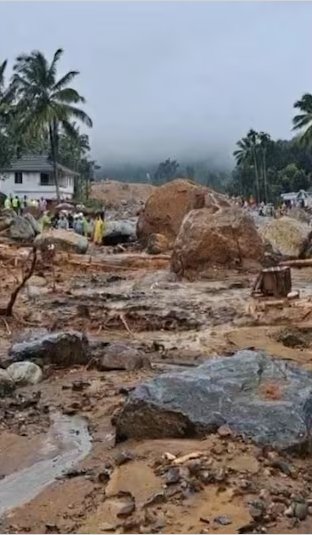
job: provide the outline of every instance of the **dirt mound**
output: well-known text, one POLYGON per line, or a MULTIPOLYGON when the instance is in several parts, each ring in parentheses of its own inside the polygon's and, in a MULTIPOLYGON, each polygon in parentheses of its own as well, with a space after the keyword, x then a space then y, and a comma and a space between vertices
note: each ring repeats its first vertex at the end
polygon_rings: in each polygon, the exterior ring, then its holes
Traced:
POLYGON ((144 203, 153 192, 156 187, 150 184, 132 183, 127 183, 116 181, 102 181, 97 183, 93 184, 91 194, 91 196, 104 202, 105 206, 118 207, 121 203, 136 202, 140 202, 144 203))
POLYGON ((307 241, 311 230, 308 225, 293 218, 291 218, 286 216, 279 219, 273 220, 258 230, 262 237, 271 247, 274 253, 289 258, 295 258, 299 257, 307 246, 307 241))
POLYGON ((236 208, 225 209, 212 215, 207 208, 197 210, 193 210, 185 217, 174 245, 171 261, 171 269, 180 276, 191 278, 198 276, 205 276, 205 271, 214 266, 221 266, 227 268, 237 268, 242 267, 247 269, 258 268, 264 257, 264 245, 251 218, 241 210, 236 208))
POLYGON ((137 229, 138 236, 141 241, 145 242, 151 234, 162 234, 173 241, 177 235, 184 217, 190 210, 206 207, 213 213, 225 206, 231 206, 226 197, 211 190, 184 179, 177 179, 163 185, 155 190, 148 199, 146 203, 145 208, 140 214, 137 229))

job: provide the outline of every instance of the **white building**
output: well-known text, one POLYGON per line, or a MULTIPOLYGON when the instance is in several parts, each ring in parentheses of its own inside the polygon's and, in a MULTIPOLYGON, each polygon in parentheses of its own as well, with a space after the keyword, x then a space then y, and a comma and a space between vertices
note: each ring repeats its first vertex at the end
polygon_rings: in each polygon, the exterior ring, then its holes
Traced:
MULTIPOLYGON (((20 159, 12 162, 8 167, 0 170, 0 192, 7 196, 11 194, 19 196, 21 199, 25 194, 29 198, 38 199, 43 198, 51 200, 56 198, 56 191, 53 170, 53 164, 46 155, 29 155, 24 156, 20 159)), ((80 175, 60 164, 57 164, 60 195, 63 200, 68 199, 72 199, 74 192, 74 180, 80 175)))

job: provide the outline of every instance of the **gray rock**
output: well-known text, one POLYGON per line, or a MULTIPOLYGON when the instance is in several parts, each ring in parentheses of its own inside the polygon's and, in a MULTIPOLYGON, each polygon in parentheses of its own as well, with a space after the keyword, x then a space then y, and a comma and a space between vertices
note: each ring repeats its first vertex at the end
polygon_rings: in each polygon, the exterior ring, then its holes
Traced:
POLYGON ((6 395, 10 395, 14 390, 15 389, 15 385, 13 381, 9 375, 6 370, 0 369, 0 397, 5 397, 6 395))
POLYGON ((300 503, 294 503, 293 506, 293 515, 296 519, 297 518, 302 521, 303 520, 305 520, 308 514, 308 506, 307 502, 304 501, 300 503))
POLYGON ((26 361, 12 363, 6 370, 8 374, 16 385, 22 386, 33 385, 37 384, 41 381, 43 376, 41 368, 36 364, 32 362, 26 361))
POLYGON ((89 361, 88 340, 82 333, 71 331, 67 332, 59 332, 31 338, 27 341, 13 344, 8 355, 1 364, 7 366, 13 363, 27 360, 35 363, 39 365, 46 365, 50 364, 62 367, 66 367, 78 364, 85 364, 89 361))
POLYGON ((25 217, 19 216, 15 216, 12 220, 10 225, 9 232, 9 237, 14 240, 27 241, 32 241, 35 237, 35 232, 30 222, 25 217))
POLYGON ((104 355, 98 360, 97 367, 100 371, 111 370, 124 370, 131 371, 145 367, 146 368, 150 367, 150 362, 147 356, 139 350, 124 343, 115 342, 104 349, 104 355))
POLYGON ((131 220, 107 220, 105 223, 105 237, 112 237, 118 235, 122 235, 129 238, 129 240, 136 240, 136 219, 131 220))
POLYGON ((37 235, 41 233, 41 228, 39 223, 38 222, 31 213, 27 213, 24 215, 24 219, 28 221, 30 224, 36 236, 37 235))
POLYGON ((233 522, 232 521, 229 517, 222 515, 215 518, 214 521, 215 522, 219 524, 224 526, 229 525, 233 522))
POLYGON ((121 440, 130 437, 141 438, 186 437, 203 436, 218 429, 221 425, 226 424, 236 433, 261 445, 269 445, 282 450, 306 446, 309 438, 307 432, 312 424, 312 373, 285 361, 275 360, 262 353, 244 350, 237 353, 233 356, 213 359, 198 367, 182 372, 174 372, 162 375, 147 383, 138 386, 129 396, 123 408, 115 419, 117 430, 117 439, 121 440), (272 384, 280 395, 271 396, 272 384))
POLYGON ((87 252, 88 247, 89 243, 87 238, 69 230, 59 229, 50 229, 49 231, 44 233, 40 234, 35 238, 34 243, 38 248, 45 247, 52 244, 56 247, 57 250, 71 253, 84 254, 87 252))

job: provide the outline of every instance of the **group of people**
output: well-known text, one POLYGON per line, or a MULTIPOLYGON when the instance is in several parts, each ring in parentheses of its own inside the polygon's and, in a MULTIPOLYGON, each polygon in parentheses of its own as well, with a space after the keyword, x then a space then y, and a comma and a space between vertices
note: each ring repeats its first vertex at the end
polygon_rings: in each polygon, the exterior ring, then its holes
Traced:
POLYGON ((34 208, 39 209, 41 213, 45 212, 47 208, 47 200, 42 197, 40 200, 28 198, 26 194, 21 200, 17 195, 15 196, 9 195, 4 202, 4 209, 13 209, 17 214, 21 215, 26 209, 30 207, 34 208))
POLYGON ((91 236, 94 243, 98 245, 102 245, 105 230, 104 213, 97 214, 96 218, 93 222, 90 217, 87 217, 81 212, 73 214, 64 210, 63 211, 57 212, 50 218, 47 211, 45 211, 41 220, 43 232, 44 231, 51 228, 66 230, 72 230, 78 234, 88 237, 91 236))

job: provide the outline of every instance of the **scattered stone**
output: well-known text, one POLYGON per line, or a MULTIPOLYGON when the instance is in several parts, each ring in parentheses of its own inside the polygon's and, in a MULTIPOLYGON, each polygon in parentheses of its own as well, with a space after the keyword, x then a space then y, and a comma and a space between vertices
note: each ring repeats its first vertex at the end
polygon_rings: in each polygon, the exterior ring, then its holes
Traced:
POLYGON ((150 368, 150 362, 147 356, 139 350, 124 343, 117 342, 111 344, 103 350, 104 354, 97 362, 97 367, 100 371, 113 370, 124 370, 131 371, 143 368, 150 368))
POLYGON ((306 501, 302 501, 304 502, 295 502, 293 506, 293 515, 296 519, 297 518, 302 521, 303 520, 305 520, 308 514, 308 505, 306 501))
POLYGON ((262 500, 254 500, 251 504, 249 511, 250 516, 255 520, 259 520, 263 517, 265 513, 267 508, 265 502, 262 500))
POLYGON ((219 436, 221 436, 223 438, 232 436, 232 432, 230 428, 228 426, 224 425, 223 425, 219 427, 218 432, 219 436))
POLYGON ((200 451, 198 452, 193 452, 174 459, 173 462, 174 465, 180 465, 185 463, 191 460, 197 459, 203 456, 204 454, 205 453, 200 451))
POLYGON ((148 254, 155 255, 159 254, 164 253, 170 248, 170 243, 168 239, 164 235, 160 234, 151 234, 148 239, 147 246, 146 250, 148 254))
POLYGON ((0 397, 4 397, 11 394, 14 390, 15 388, 15 384, 11 377, 6 370, 0 369, 0 397))
POLYGON ((176 484, 180 481, 181 477, 180 471, 178 467, 172 467, 167 471, 165 480, 167 485, 171 485, 176 484))
POLYGON ((77 233, 61 229, 52 229, 44 233, 40 234, 35 238, 34 243, 38 247, 47 246, 53 244, 58 251, 62 251, 71 253, 84 254, 88 251, 88 242, 87 238, 78 234, 77 233))
POLYGON ((232 521, 229 517, 222 515, 215 518, 214 521, 215 522, 219 524, 224 526, 229 525, 233 522, 232 521))
POLYGON ((293 477, 293 472, 289 466, 286 462, 280 459, 277 459, 273 461, 272 460, 271 465, 272 467, 277 469, 284 473, 285 474, 290 477, 293 477))
POLYGON ((135 458, 134 454, 131 452, 127 450, 124 450, 120 452, 115 456, 115 464, 118 466, 120 466, 134 460, 135 458))
POLYGON ((131 516, 130 515, 135 511, 136 506, 135 505, 135 500, 133 495, 129 492, 119 492, 116 498, 120 499, 119 508, 117 515, 118 518, 131 516))
POLYGON ((309 345, 300 330, 293 327, 291 328, 287 328, 280 332, 277 337, 277 341, 283 344, 284 346, 293 348, 300 347, 308 347, 309 345))
POLYGON ((115 525, 117 524, 107 523, 109 522, 105 522, 101 524, 100 523, 99 530, 105 532, 114 532, 117 526, 115 525))
POLYGON ((154 505, 158 505, 166 502, 167 498, 164 492, 158 492, 151 496, 143 505, 143 507, 148 507, 154 505))
POLYGON ((110 479, 111 474, 109 469, 106 469, 104 470, 98 474, 98 480, 101 484, 102 483, 106 484, 110 479))
POLYGON ((171 452, 165 452, 164 455, 164 457, 166 460, 173 461, 177 458, 176 457, 175 455, 170 453, 171 452))
POLYGON ((242 268, 258 270, 263 262, 264 258, 264 245, 252 219, 242 210, 235 208, 227 208, 212 214, 207 208, 190 211, 183 221, 178 235, 174 244, 171 260, 171 270, 178 275, 189 278, 209 276, 209 269, 216 266, 229 269, 234 268, 242 268))
POLYGON ((12 363, 28 360, 39 365, 48 365, 50 364, 62 367, 67 367, 79 364, 85 364, 89 361, 88 346, 88 341, 85 335, 81 333, 73 331, 52 333, 43 336, 35 337, 27 341, 13 344, 8 356, 0 363, 7 366, 12 363))
POLYGON ((9 375, 16 385, 21 386, 33 385, 37 384, 42 381, 43 375, 41 368, 36 364, 32 362, 26 361, 12 363, 6 370, 9 375))
POLYGON ((45 526, 45 533, 49 534, 52 533, 56 534, 60 533, 60 529, 56 524, 50 523, 46 523, 45 526))
MULTIPOLYGON (((261 445, 267 445, 282 450, 301 447, 307 445, 306 422, 310 421, 310 403, 312 372, 288 362, 270 358, 263 353, 243 350, 230 357, 213 359, 198 367, 181 372, 173 372, 165 374, 137 387, 130 395, 116 418, 117 440, 128 438, 151 438, 204 436, 208 433, 214 432, 222 425, 227 424, 236 433, 261 445), (271 392, 273 386, 278 389, 278 396, 268 396, 267 392, 271 392)), ((172 463, 179 465, 178 459, 172 463)))

